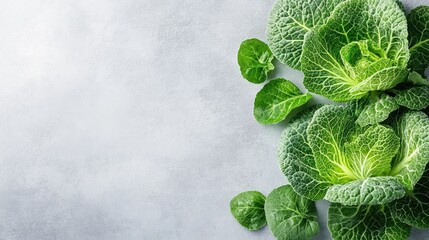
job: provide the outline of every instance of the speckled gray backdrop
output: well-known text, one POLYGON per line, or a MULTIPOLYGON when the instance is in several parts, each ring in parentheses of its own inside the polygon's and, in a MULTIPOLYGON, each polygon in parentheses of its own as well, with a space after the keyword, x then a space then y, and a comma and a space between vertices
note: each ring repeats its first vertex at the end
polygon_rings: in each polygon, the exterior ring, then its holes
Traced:
MULTIPOLYGON (((279 170, 276 161, 276 147, 283 125, 263 126, 253 121, 252 110, 253 98, 261 86, 249 84, 241 78, 236 62, 236 52, 242 40, 252 37, 265 39, 265 25, 273 0, 142 0, 78 0, 74 1, 44 0, 0 0, 0 240, 36 239, 101 239, 189 240, 248 239, 273 239, 268 229, 252 233, 240 227, 229 214, 229 201, 237 192, 256 188, 266 194, 272 189, 285 183, 285 179, 279 170)), ((326 202, 319 203, 321 215, 322 231, 318 239, 330 239, 326 226, 326 202)), ((275 74, 292 79, 301 86, 302 74, 284 67, 275 74)), ((414 239, 429 239, 428 231, 414 231, 414 239)), ((419 5, 419 1, 409 0, 409 6, 419 5)))

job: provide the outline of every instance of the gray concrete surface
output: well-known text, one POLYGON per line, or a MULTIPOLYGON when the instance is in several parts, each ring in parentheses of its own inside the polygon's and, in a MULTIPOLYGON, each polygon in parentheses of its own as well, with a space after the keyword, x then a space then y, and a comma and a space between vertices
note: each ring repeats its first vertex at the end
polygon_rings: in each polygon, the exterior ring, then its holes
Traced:
MULTIPOLYGON (((271 189, 286 183, 276 163, 276 148, 283 125, 263 126, 256 123, 252 115, 253 98, 261 86, 249 84, 241 78, 236 62, 236 52, 242 40, 252 37, 265 39, 265 25, 273 0, 184 0, 180 1, 166 0, 78 0, 74 1, 44 0, 1 0, 0 9, 0 240, 41 239, 91 239, 200 240, 273 239, 268 229, 252 233, 242 228, 230 215, 228 205, 231 198, 240 191, 255 189, 267 194, 271 189)), ((282 66, 273 76, 284 76, 301 85, 302 74, 282 66)), ((322 230, 318 239, 330 239, 326 224, 326 202, 319 202, 322 230)), ((412 239, 429 239, 428 231, 414 231, 412 239)), ((409 7, 424 2, 409 0, 409 7)))

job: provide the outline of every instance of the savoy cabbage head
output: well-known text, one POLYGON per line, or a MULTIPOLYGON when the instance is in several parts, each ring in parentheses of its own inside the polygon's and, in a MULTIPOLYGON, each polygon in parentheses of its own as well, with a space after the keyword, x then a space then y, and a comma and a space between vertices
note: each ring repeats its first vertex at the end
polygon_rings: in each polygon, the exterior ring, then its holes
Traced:
POLYGON ((291 121, 284 131, 279 149, 279 162, 282 170, 287 177, 294 190, 300 194, 314 200, 322 198, 345 205, 373 205, 384 204, 403 197, 407 191, 412 190, 423 174, 425 167, 429 160, 429 119, 424 113, 415 111, 405 111, 395 114, 388 119, 384 125, 378 124, 362 127, 355 123, 361 110, 354 102, 343 106, 326 105, 315 110, 315 108, 291 121))
POLYGON ((325 25, 309 33, 303 46, 302 67, 305 77, 303 82, 309 91, 322 95, 335 101, 346 101, 360 98, 370 91, 384 90, 389 89, 406 79, 408 73, 407 65, 410 54, 408 48, 408 42, 407 21, 403 11, 393 0, 349 0, 341 3, 337 6, 325 25))

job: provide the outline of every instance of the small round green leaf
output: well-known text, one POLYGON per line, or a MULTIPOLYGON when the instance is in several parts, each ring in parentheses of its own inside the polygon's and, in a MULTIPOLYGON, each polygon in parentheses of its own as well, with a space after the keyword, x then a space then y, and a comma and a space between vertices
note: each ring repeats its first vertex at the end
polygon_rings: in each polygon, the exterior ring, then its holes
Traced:
POLYGON ((273 235, 279 240, 306 240, 318 234, 319 230, 319 226, 317 220, 317 213, 315 203, 307 198, 301 196, 294 192, 291 186, 287 185, 273 190, 267 197, 265 208, 267 222, 273 235))
POLYGON ((230 203, 230 209, 232 214, 241 225, 246 228, 250 230, 257 230, 261 228, 266 225, 265 210, 264 212, 265 197, 262 193, 255 191, 247 191, 239 194, 232 199, 230 203))
POLYGON ((274 124, 279 122, 285 119, 288 114, 294 109, 304 104, 310 100, 312 96, 308 93, 305 94, 301 93, 297 86, 291 82, 287 80, 278 78, 278 79, 272 80, 268 83, 260 90, 256 96, 254 104, 254 114, 255 118, 259 123, 266 124, 274 124))
POLYGON ((238 53, 238 62, 243 77, 249 81, 256 84, 263 83, 267 78, 268 72, 274 69, 274 65, 271 63, 274 58, 273 54, 267 45, 263 42, 257 39, 253 38, 244 41, 240 46, 238 53))

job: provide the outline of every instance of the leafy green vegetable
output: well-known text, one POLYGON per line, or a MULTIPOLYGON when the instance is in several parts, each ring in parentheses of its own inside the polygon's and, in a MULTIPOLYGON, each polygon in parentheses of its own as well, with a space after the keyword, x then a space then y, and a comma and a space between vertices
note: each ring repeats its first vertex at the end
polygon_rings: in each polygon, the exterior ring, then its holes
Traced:
POLYGON ((411 192, 410 192, 403 198, 395 201, 390 205, 392 214, 396 219, 404 223, 420 228, 429 228, 429 165, 428 165, 423 176, 411 192))
POLYGON ((425 70, 429 65, 429 6, 421 6, 412 10, 408 16, 408 29, 410 37, 410 59, 408 65, 411 69, 423 75, 425 70))
POLYGON ((422 112, 409 111, 402 114, 392 117, 390 125, 391 125, 401 140, 400 148, 398 153, 392 161, 392 168, 389 175, 398 177, 398 178, 408 190, 412 190, 414 186, 421 177, 429 160, 429 118, 422 112))
POLYGON ((427 86, 417 86, 406 90, 399 92, 395 98, 396 103, 400 105, 408 108, 414 110, 422 110, 429 106, 429 87, 427 86))
POLYGON ((339 202, 345 205, 374 205, 385 204, 402 197, 406 194, 403 186, 399 180, 395 177, 374 177, 363 180, 359 180, 340 185, 340 184, 330 187, 326 194, 325 199, 332 202, 339 202))
POLYGON ((316 112, 307 130, 309 144, 313 151, 317 168, 325 179, 334 184, 339 184, 375 176, 382 176, 388 172, 390 168, 390 161, 397 152, 399 145, 399 139, 395 135, 394 131, 381 125, 373 126, 365 130, 357 129, 354 123, 356 119, 352 114, 350 109, 340 106, 324 106, 316 112), (349 141, 351 137, 354 141, 349 141))
POLYGON ((392 112, 398 109, 399 107, 394 98, 386 94, 382 94, 371 102, 365 106, 363 110, 360 114, 356 122, 358 124, 362 127, 382 122, 386 120, 392 112))
POLYGON ((396 3, 390 0, 348 0, 338 5, 325 25, 307 34, 302 57, 302 68, 305 75, 304 84, 309 91, 322 95, 335 101, 346 101, 360 98, 368 92, 378 90, 386 90, 405 80, 408 73, 406 67, 409 56, 407 35, 407 22, 404 14, 396 3))
POLYGON ((300 194, 315 200, 323 197, 332 202, 336 202, 346 205, 372 205, 385 204, 404 196, 406 189, 411 190, 422 175, 429 158, 429 119, 423 112, 407 112, 393 116, 387 122, 391 127, 376 124, 368 127, 360 127, 354 123, 359 112, 356 107, 362 103, 358 103, 345 106, 324 106, 315 111, 313 118, 309 121, 312 110, 293 120, 283 133, 279 153, 279 159, 281 168, 293 187, 300 194), (306 135, 302 132, 306 127, 306 135))
POLYGON ((267 197, 265 207, 266 216, 267 222, 274 236, 279 240, 302 240, 309 239, 314 236, 319 232, 319 226, 317 220, 317 213, 315 203, 312 201, 295 193, 290 186, 286 185, 273 190, 267 197))
POLYGON ((290 112, 292 110, 306 103, 312 96, 308 93, 304 94, 291 82, 287 80, 283 79, 275 79, 266 84, 256 96, 254 106, 254 113, 255 119, 259 122, 263 124, 272 124, 277 123, 285 119, 285 118, 290 112))
POLYGON ((429 86, 429 81, 425 78, 423 78, 419 73, 412 71, 414 72, 409 73, 408 78, 409 81, 414 84, 419 85, 425 86, 429 86))
POLYGON ((295 191, 295 192, 312 200, 318 200, 324 197, 328 188, 331 184, 323 179, 320 175, 319 170, 315 168, 315 161, 312 152, 312 150, 308 144, 306 130, 309 123, 314 113, 321 106, 314 106, 302 112, 296 117, 291 120, 282 134, 280 144, 278 151, 278 157, 281 170, 287 177, 289 182, 295 191))
POLYGON ((411 227, 394 219, 388 208, 384 205, 380 205, 372 206, 368 205, 354 206, 345 206, 335 203, 330 205, 328 216, 328 226, 334 240, 403 240, 407 239, 410 233, 411 227))
POLYGON ((268 42, 270 47, 279 61, 295 69, 301 69, 301 61, 302 47, 304 43, 304 39, 306 34, 315 28, 324 24, 334 9, 342 0, 277 0, 270 15, 268 23, 268 42))
POLYGON ((267 78, 268 72, 274 69, 274 65, 271 63, 274 58, 273 54, 267 45, 263 42, 257 39, 252 38, 244 41, 240 46, 238 53, 238 62, 243 77, 249 81, 253 83, 263 83, 267 78))
POLYGON ((266 225, 266 221, 264 207, 265 202, 266 198, 262 193, 255 191, 247 191, 239 194, 232 199, 230 203, 230 209, 232 214, 241 225, 246 228, 250 230, 257 230, 261 228, 266 225))
POLYGON ((381 204, 402 197, 404 194, 403 186, 390 178, 383 178, 383 176, 388 176, 390 170, 392 158, 395 156, 399 148, 400 140, 392 129, 377 124, 367 128, 361 128, 354 124, 356 120, 355 111, 352 106, 324 106, 315 112, 312 120, 307 128, 307 138, 310 146, 313 151, 315 162, 314 168, 318 169, 321 179, 335 186, 330 187, 325 197, 328 200, 348 205, 367 204, 381 204))

